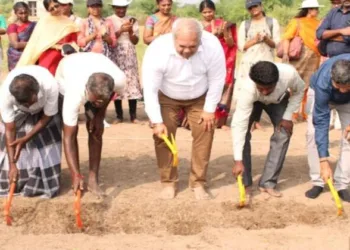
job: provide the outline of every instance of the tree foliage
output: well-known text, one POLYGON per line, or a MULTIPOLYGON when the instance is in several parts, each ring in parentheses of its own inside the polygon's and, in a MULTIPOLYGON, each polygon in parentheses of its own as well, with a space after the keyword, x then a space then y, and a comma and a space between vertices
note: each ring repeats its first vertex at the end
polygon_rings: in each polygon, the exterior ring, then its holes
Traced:
MULTIPOLYGON (((282 26, 286 25, 291 18, 296 15, 302 0, 263 0, 264 9, 267 15, 276 18, 282 26)), ((220 0, 220 2, 216 4, 217 10, 217 16, 222 17, 232 22, 239 23, 249 17, 248 13, 245 8, 245 0, 220 0)), ((141 24, 145 21, 146 17, 151 14, 156 10, 156 0, 134 0, 128 10, 129 15, 135 16, 139 20, 141 24)), ((173 12, 176 16, 183 17, 189 17, 200 18, 200 14, 198 9, 198 5, 192 5, 178 6, 174 2, 173 12)), ((75 0, 74 10, 80 17, 86 17, 87 13, 86 0, 75 0)), ((0 0, 0 10, 7 18, 11 12, 13 4, 13 1, 9 0, 0 0)), ((327 13, 330 8, 329 0, 319 0, 320 4, 324 4, 326 8, 321 8, 321 13, 320 17, 323 17, 327 13)), ((104 4, 103 11, 104 16, 110 16, 113 12, 113 8, 108 4, 104 4)), ((112 0, 104 1, 104 2, 108 3, 112 0)))

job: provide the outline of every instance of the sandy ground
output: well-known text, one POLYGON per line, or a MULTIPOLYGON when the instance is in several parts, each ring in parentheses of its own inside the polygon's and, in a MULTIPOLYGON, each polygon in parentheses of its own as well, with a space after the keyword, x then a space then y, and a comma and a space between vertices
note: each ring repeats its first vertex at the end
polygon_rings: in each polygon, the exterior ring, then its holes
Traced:
MULTIPOLYGON (((346 215, 350 210, 350 206, 345 203, 345 216, 337 219, 335 206, 327 189, 317 200, 309 200, 304 197, 304 192, 310 187, 306 154, 305 136, 306 124, 297 124, 280 179, 279 187, 285 196, 280 199, 269 198, 257 191, 251 208, 237 210, 238 192, 237 186, 231 174, 232 159, 231 136, 229 131, 216 130, 208 176, 208 180, 214 199, 209 201, 196 201, 188 187, 188 177, 191 149, 191 132, 180 128, 177 138, 180 160, 180 172, 179 193, 175 200, 163 201, 158 198, 160 185, 151 135, 151 130, 146 125, 123 123, 106 129, 104 139, 103 158, 101 164, 101 183, 108 196, 105 200, 98 200, 88 193, 83 197, 82 216, 85 227, 83 232, 78 231, 74 226, 73 197, 70 187, 69 171, 65 162, 63 163, 62 176, 63 185, 61 195, 53 200, 15 197, 12 209, 14 221, 12 228, 0 224, 0 249, 69 249, 73 250, 92 249, 245 249, 349 249, 349 220, 346 215)), ((273 129, 265 124, 265 131, 254 131, 253 136, 253 170, 255 185, 263 168, 264 160, 269 148, 269 138, 273 129)), ((79 136, 81 167, 86 177, 88 167, 87 144, 87 135, 83 125, 80 126, 79 136)), ((331 131, 331 152, 334 158, 338 153, 338 145, 339 131, 331 131)), ((113 119, 113 111, 111 107, 108 114, 109 121, 113 119)), ((141 119, 146 120, 140 104, 141 119)))

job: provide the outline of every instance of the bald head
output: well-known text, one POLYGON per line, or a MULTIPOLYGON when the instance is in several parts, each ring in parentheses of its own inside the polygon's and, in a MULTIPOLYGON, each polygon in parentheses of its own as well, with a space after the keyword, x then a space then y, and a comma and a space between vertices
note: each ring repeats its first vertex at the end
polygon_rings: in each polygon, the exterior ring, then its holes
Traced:
POLYGON ((175 38, 180 35, 187 34, 194 35, 196 36, 198 40, 200 40, 202 35, 202 25, 196 19, 192 18, 178 18, 180 19, 176 20, 173 26, 172 32, 173 32, 175 38))
POLYGON ((175 47, 178 54, 187 59, 194 55, 197 51, 201 40, 202 34, 202 26, 196 19, 190 18, 180 18, 174 23, 172 31, 173 35, 174 35, 175 47))

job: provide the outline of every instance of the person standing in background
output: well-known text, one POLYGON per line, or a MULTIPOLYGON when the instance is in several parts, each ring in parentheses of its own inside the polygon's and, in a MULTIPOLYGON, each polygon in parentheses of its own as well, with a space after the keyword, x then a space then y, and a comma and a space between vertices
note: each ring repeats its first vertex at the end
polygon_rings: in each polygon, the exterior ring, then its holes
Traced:
POLYGON ((327 15, 324 19, 321 24, 316 31, 316 35, 318 40, 326 40, 326 53, 328 57, 332 57, 338 55, 346 53, 350 53, 350 25, 349 27, 350 19, 350 0, 341 0, 341 6, 332 9, 327 15))
POLYGON ((0 64, 1 64, 3 60, 3 56, 2 41, 1 36, 5 34, 6 34, 6 30, 7 26, 5 17, 4 16, 0 14, 0 64))
POLYGON ((305 110, 307 98, 307 92, 312 74, 318 69, 320 60, 320 55, 316 45, 315 46, 316 32, 317 28, 321 22, 317 18, 319 12, 319 8, 324 6, 319 5, 318 0, 303 0, 299 13, 290 21, 283 36, 283 56, 282 61, 285 63, 289 63, 295 67, 299 74, 303 79, 305 83, 305 91, 303 100, 299 111, 293 114, 293 119, 296 120, 307 121, 307 116, 305 110), (303 42, 302 54, 298 60, 289 61, 289 49, 291 40, 297 36, 299 36, 303 42))
POLYGON ((17 66, 21 66, 37 64, 49 70, 54 76, 60 61, 63 57, 61 53, 62 45, 64 44, 77 42, 77 33, 79 30, 77 26, 70 19, 65 16, 61 15, 61 6, 57 0, 44 0, 43 4, 45 8, 50 14, 42 17, 38 21, 17 65, 17 66))
POLYGON ((157 9, 156 13, 148 17, 147 18, 145 24, 145 28, 143 36, 144 43, 147 45, 151 44, 155 38, 156 38, 161 35, 171 32, 173 22, 176 20, 176 16, 175 16, 171 13, 173 1, 171 0, 156 0, 157 2, 157 9))
POLYGON ((127 80, 123 94, 121 96, 117 96, 114 101, 117 119, 116 119, 115 123, 123 122, 124 117, 123 116, 122 99, 128 99, 129 107, 130 121, 133 123, 138 123, 136 114, 137 108, 137 100, 142 97, 139 79, 138 65, 135 45, 139 42, 139 26, 136 19, 127 15, 127 9, 132 0, 113 0, 112 4, 115 14, 109 17, 114 26, 115 33, 118 40, 118 44, 112 51, 113 54, 112 59, 123 72, 125 73, 127 80))
POLYGON ((222 97, 216 111, 217 127, 219 128, 230 129, 226 124, 228 116, 230 111, 232 99, 234 80, 235 63, 236 59, 237 48, 237 44, 236 25, 228 22, 220 18, 215 18, 215 14, 216 8, 214 2, 210 0, 205 0, 200 3, 199 10, 203 17, 202 23, 205 30, 211 33, 216 36, 219 40, 223 48, 225 54, 226 62, 226 76, 224 89, 222 97))
MULTIPOLYGON (((252 65, 261 60, 273 62, 275 57, 275 49, 280 40, 280 27, 278 22, 276 19, 266 16, 263 7, 261 0, 247 0, 246 7, 250 15, 250 19, 243 21, 240 26, 238 36, 238 48, 242 53, 242 57, 236 76, 236 81, 234 91, 234 98, 236 101, 239 96, 239 92, 245 83, 245 79, 249 76, 249 72, 252 65)), ((256 112, 260 112, 260 115, 256 115, 252 130, 256 129, 261 129, 261 126, 259 122, 263 111, 256 110, 256 112)))
POLYGON ((81 31, 78 36, 78 45, 83 48, 84 52, 90 52, 101 53, 110 59, 112 58, 112 48, 115 47, 117 41, 116 40, 115 33, 113 25, 111 21, 102 17, 102 9, 103 5, 102 0, 87 0, 87 6, 89 15, 88 18, 84 19, 81 24, 80 31, 81 31))
POLYGON ((8 63, 8 70, 10 71, 14 69, 22 54, 24 49, 26 46, 35 27, 36 22, 32 22, 28 20, 29 12, 29 6, 24 2, 17 2, 13 7, 14 13, 16 16, 16 21, 8 26, 7 32, 9 39, 9 47, 7 51, 8 63))
MULTIPOLYGON (((334 109, 332 110, 331 111, 330 128, 330 130, 334 129, 338 129, 337 130, 341 129, 341 124, 339 118, 339 116, 336 110, 334 109)), ((331 9, 338 8, 341 6, 341 0, 331 0, 331 9)), ((320 65, 321 65, 329 58, 326 56, 322 56, 321 54, 320 65)), ((317 38, 316 43, 316 45, 318 45, 320 41, 317 38)), ((324 20, 321 20, 321 24, 322 22, 324 20)))
POLYGON ((62 13, 63 15, 69 17, 79 28, 82 20, 82 19, 74 14, 73 10, 74 0, 59 0, 59 2, 61 5, 62 13))

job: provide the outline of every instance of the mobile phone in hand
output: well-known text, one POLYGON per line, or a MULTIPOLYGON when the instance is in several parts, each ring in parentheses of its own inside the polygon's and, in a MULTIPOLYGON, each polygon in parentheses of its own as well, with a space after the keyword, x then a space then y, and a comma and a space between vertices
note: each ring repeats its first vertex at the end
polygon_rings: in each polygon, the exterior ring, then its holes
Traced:
POLYGON ((133 24, 136 22, 136 19, 132 17, 132 18, 129 19, 129 21, 132 25, 133 24))

